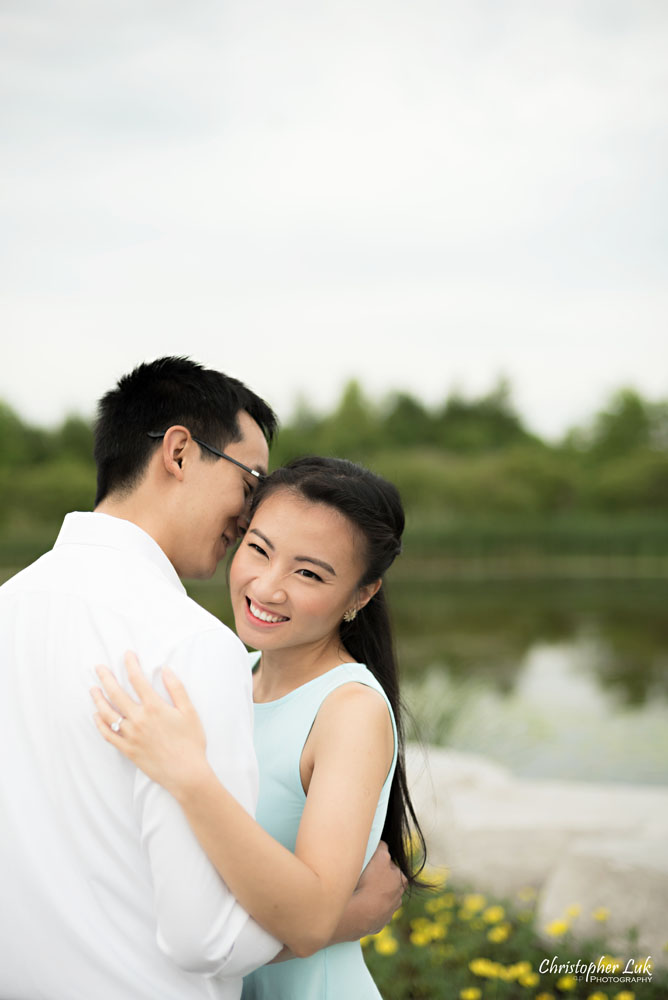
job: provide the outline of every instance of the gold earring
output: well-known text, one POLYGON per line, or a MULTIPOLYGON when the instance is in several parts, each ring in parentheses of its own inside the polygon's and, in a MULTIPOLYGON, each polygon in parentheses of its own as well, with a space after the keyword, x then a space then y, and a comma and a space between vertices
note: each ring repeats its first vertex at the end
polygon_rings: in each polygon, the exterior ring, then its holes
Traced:
POLYGON ((353 621, 356 617, 357 613, 357 608, 353 608, 346 611, 343 616, 343 621, 348 623, 353 621))

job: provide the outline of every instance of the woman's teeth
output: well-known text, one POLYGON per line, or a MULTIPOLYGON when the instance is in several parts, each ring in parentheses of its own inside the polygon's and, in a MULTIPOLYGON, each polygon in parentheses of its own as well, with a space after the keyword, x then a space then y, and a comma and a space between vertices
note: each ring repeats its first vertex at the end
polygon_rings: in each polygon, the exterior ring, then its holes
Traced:
POLYGON ((257 608, 249 598, 248 600, 249 606, 252 614, 257 618, 268 623, 277 623, 287 621, 288 617, 272 615, 257 608))

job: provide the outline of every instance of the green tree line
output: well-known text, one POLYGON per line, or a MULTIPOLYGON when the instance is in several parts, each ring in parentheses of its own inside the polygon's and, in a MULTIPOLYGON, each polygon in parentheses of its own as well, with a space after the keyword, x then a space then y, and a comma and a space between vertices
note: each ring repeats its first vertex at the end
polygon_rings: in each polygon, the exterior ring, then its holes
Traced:
MULTIPOLYGON (((509 386, 504 380, 485 395, 470 398, 452 392, 440 406, 429 407, 410 394, 398 391, 381 402, 371 401, 356 380, 346 386, 335 409, 323 416, 301 401, 292 419, 284 425, 271 455, 275 466, 295 456, 312 453, 342 456, 361 461, 396 482, 405 500, 411 536, 426 547, 435 541, 453 551, 474 552, 477 545, 517 548, 529 538, 539 538, 542 550, 608 551, 615 536, 621 551, 668 552, 668 401, 649 401, 630 387, 615 392, 604 407, 582 426, 572 429, 559 442, 548 442, 528 428, 515 408, 509 386)), ((13 563, 12 551, 47 547, 67 510, 92 508, 95 488, 91 421, 71 414, 56 428, 32 427, 8 406, 0 402, 0 558, 13 563)))

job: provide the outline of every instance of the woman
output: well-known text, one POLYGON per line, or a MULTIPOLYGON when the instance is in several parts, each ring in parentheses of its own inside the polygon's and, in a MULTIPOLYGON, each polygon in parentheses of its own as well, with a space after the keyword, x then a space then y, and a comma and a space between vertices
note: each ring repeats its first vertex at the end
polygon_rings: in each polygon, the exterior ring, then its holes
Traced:
POLYGON ((204 732, 181 684, 165 671, 164 681, 176 707, 161 700, 145 679, 133 672, 135 687, 146 708, 138 707, 105 672, 104 687, 115 709, 96 688, 97 723, 103 736, 177 798, 204 850, 238 900, 251 915, 299 957, 263 967, 245 978, 243 998, 337 998, 347 994, 358 1000, 379 996, 364 964, 358 942, 326 947, 363 868, 382 837, 410 885, 416 883, 418 874, 408 844, 412 832, 425 847, 406 787, 396 665, 382 579, 401 548, 404 515, 396 487, 368 471, 344 460, 306 458, 274 472, 258 489, 251 508, 251 522, 230 569, 230 591, 238 634, 245 643, 262 651, 254 660, 255 742, 260 771, 260 792, 256 823, 221 785, 206 762, 204 732), (121 734, 110 729, 120 710, 126 718, 121 734))

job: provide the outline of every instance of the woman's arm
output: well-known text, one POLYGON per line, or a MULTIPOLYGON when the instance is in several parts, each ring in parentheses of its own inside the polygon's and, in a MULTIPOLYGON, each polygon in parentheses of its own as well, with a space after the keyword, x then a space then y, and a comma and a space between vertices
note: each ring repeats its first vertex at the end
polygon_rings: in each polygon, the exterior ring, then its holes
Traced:
POLYGON ((176 797, 202 847, 238 901, 263 926, 286 943, 296 955, 307 956, 330 942, 357 882, 378 798, 392 758, 392 729, 385 702, 376 692, 358 684, 339 688, 324 701, 311 734, 314 767, 294 855, 267 834, 220 783, 206 760, 204 735, 197 716, 181 683, 167 670, 162 675, 175 706, 170 706, 155 692, 135 662, 127 671, 141 701, 139 705, 117 685, 109 671, 100 674, 109 697, 125 719, 118 735, 108 727, 118 714, 97 691, 94 695, 99 712, 96 721, 103 736, 176 797))
MULTIPOLYGON (((397 909, 401 904, 403 894, 407 887, 407 880, 392 860, 386 843, 381 841, 365 867, 355 890, 347 903, 340 921, 327 945, 360 940, 363 936, 376 934, 389 923, 397 909)), ((269 964, 283 961, 296 957, 288 948, 284 948, 269 964)))

